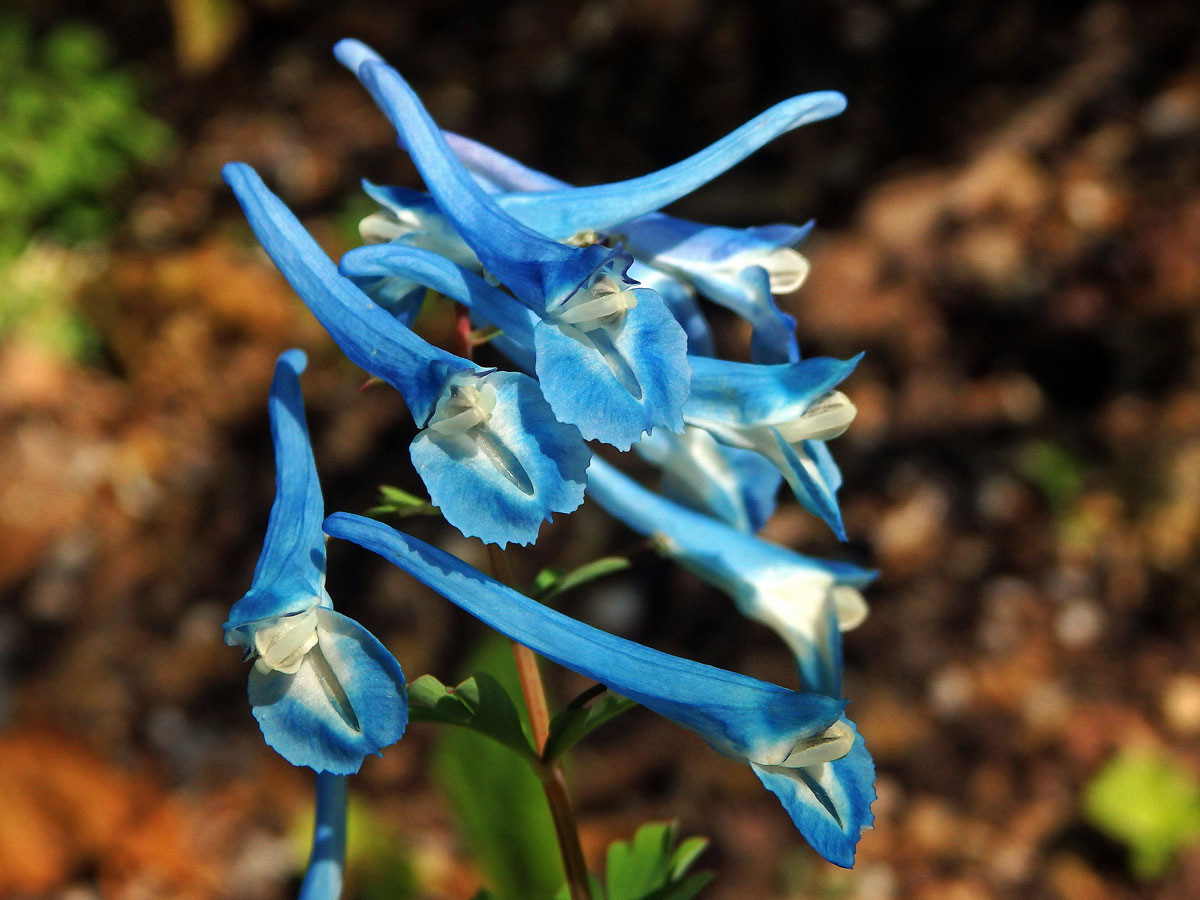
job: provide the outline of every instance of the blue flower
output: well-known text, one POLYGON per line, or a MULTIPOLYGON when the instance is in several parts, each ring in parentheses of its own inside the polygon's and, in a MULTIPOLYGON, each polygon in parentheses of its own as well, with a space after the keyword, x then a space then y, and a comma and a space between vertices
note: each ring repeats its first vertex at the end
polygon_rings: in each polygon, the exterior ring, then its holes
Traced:
POLYGON ((562 665, 599 682, 700 735, 720 753, 749 762, 768 788, 779 795, 803 834, 828 860, 850 866, 860 829, 870 824, 869 809, 839 822, 839 839, 831 839, 826 822, 848 801, 870 804, 857 784, 828 778, 829 765, 853 752, 860 739, 841 712, 845 702, 813 693, 797 692, 773 684, 656 651, 583 624, 542 605, 493 580, 454 557, 379 522, 339 512, 326 520, 325 529, 331 536, 350 540, 384 557, 494 629, 562 665), (786 771, 797 771, 796 784, 816 784, 807 801, 786 791, 786 771), (813 803, 827 811, 822 819, 814 817, 813 803))
MULTIPOLYGON (((733 529, 709 517, 687 510, 648 491, 597 457, 589 469, 589 494, 616 518, 643 534, 654 537, 661 551, 708 582, 728 593, 744 615, 771 628, 788 644, 796 660, 802 689, 834 697, 841 697, 841 633, 860 624, 868 612, 861 591, 877 574, 850 564, 810 558, 733 529)), ((859 835, 874 822, 869 808, 875 797, 873 761, 853 723, 843 716, 838 721, 849 752, 808 765, 783 767, 755 762, 751 766, 764 785, 778 796, 806 838, 830 861, 851 866, 859 835)))
POLYGON ((758 453, 721 444, 705 429, 685 425, 682 435, 657 430, 634 446, 635 452, 662 471, 661 490, 666 496, 686 506, 706 513, 741 531, 757 532, 775 510, 775 500, 782 477, 773 464, 758 453))
MULTIPOLYGON (((625 449, 652 425, 652 412, 674 402, 686 389, 662 378, 660 373, 671 370, 685 337, 661 302, 623 320, 618 327, 578 331, 568 325, 547 320, 455 262, 430 251, 405 244, 391 243, 358 248, 344 255, 339 270, 357 284, 384 283, 388 278, 427 286, 469 307, 474 317, 503 329, 506 339, 498 345, 520 367, 537 372, 542 393, 557 417, 578 427, 584 437, 604 440, 625 449), (642 394, 642 385, 656 392, 656 398, 642 394), (661 332, 663 341, 654 339, 661 332)), ((614 282, 614 293, 622 291, 614 282)))
POLYGON ((725 445, 757 452, 777 467, 802 505, 825 521, 842 541, 846 536, 835 494, 842 484, 841 475, 824 442, 843 433, 855 416, 855 407, 846 396, 834 388, 850 374, 861 358, 862 354, 845 361, 818 357, 784 365, 760 365, 692 357, 693 379, 683 418, 690 425, 705 429, 725 445))
POLYGON ((391 316, 340 274, 288 209, 247 165, 232 162, 223 170, 259 240, 290 283, 348 358, 401 391, 420 430, 410 449, 412 461, 444 518, 465 534, 496 543, 535 541, 541 522, 556 512, 571 512, 582 502, 589 452, 575 427, 557 421, 534 380, 527 376, 483 368, 428 344, 391 316))
POLYGON ((588 495, 619 520, 641 534, 654 538, 660 551, 711 584, 729 594, 742 614, 771 628, 790 646, 797 661, 802 688, 831 696, 841 696, 841 654, 839 634, 860 625, 868 611, 861 590, 875 579, 876 572, 845 563, 811 558, 733 528, 723 522, 684 507, 650 491, 598 457, 589 468, 588 495))
POLYGON ((309 862, 298 896, 298 900, 340 900, 343 883, 346 837, 347 809, 347 780, 345 776, 319 773, 316 778, 316 794, 314 832, 309 862))
POLYGON ((382 644, 357 622, 334 611, 325 587, 325 551, 322 531, 323 503, 306 426, 298 377, 307 362, 303 353, 295 349, 282 355, 277 365, 269 405, 276 460, 276 494, 263 547, 249 591, 233 606, 223 629, 227 644, 241 646, 255 661, 249 677, 249 700, 267 743, 292 764, 338 775, 357 772, 364 758, 401 739, 407 722, 405 683, 400 666, 382 644))
POLYGON ((586 438, 595 438, 625 449, 652 427, 682 428, 680 411, 688 390, 687 337, 658 295, 625 277, 633 258, 621 250, 595 245, 581 248, 553 241, 505 213, 477 184, 450 151, 442 134, 407 83, 389 66, 368 57, 356 72, 399 133, 439 208, 486 269, 540 317, 534 335, 538 372, 551 365, 575 371, 569 392, 557 390, 557 382, 545 384, 546 398, 560 420, 577 425, 586 438))

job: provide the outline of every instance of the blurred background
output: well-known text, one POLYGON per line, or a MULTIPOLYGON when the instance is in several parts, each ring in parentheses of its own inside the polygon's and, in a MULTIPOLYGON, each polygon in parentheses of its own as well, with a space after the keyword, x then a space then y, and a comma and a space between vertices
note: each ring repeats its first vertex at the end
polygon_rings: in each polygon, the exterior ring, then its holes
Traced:
MULTIPOLYGON (((846 638, 847 696, 880 770, 875 830, 863 836, 855 871, 836 870, 813 855, 751 773, 641 710, 605 728, 574 757, 571 775, 590 861, 645 820, 678 818, 682 834, 709 834, 710 898, 1192 898, 1200 896, 1200 233, 1200 22, 1194 2, 910 0, 528 2, 236 0, 9 0, 0 13, 0 897, 280 898, 294 895, 306 850, 312 780, 265 749, 245 700, 246 666, 220 640, 220 622, 250 582, 274 488, 265 399, 275 355, 293 345, 311 353, 305 389, 328 509, 368 510, 382 482, 420 490, 406 457, 412 422, 393 391, 368 389, 261 255, 218 171, 231 158, 253 163, 336 257, 356 243, 356 221, 372 209, 357 180, 419 185, 385 122, 329 49, 343 35, 368 40, 410 79, 439 121, 576 184, 626 178, 680 159, 784 96, 838 88, 851 100, 844 116, 791 133, 674 208, 689 218, 734 225, 815 219, 809 283, 780 304, 798 318, 806 355, 868 354, 846 387, 860 416, 833 448, 845 474, 846 546, 788 499, 765 534, 799 550, 880 567, 869 620, 846 638)), ((419 726, 356 777, 349 897, 466 898, 487 882, 509 900, 550 896, 558 878, 538 792, 512 774, 505 752, 419 726)), ((537 548, 515 555, 519 577, 632 548, 634 568, 563 600, 570 613, 658 647, 790 685, 795 674, 784 646, 686 573, 664 563, 596 510, 587 507, 544 528, 537 548)), ((414 677, 429 671, 449 682, 508 655, 448 604, 354 549, 333 547, 329 588, 341 610, 370 624, 414 677)), ((403 526, 475 562, 482 550, 428 519, 403 526)), ((747 332, 716 312, 724 353, 746 359, 747 332)), ((421 323, 436 339, 452 327, 444 308, 421 323)), ((551 678, 564 701, 581 686, 558 672, 551 678)))

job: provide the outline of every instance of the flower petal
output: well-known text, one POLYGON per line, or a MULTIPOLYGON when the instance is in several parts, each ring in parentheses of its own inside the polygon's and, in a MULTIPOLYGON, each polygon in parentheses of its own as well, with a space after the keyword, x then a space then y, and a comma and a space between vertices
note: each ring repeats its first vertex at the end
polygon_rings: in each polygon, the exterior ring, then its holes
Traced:
POLYGON ((716 518, 741 531, 753 533, 762 527, 775 508, 775 497, 782 479, 776 467, 758 453, 721 444, 705 429, 686 426, 680 435, 658 428, 633 447, 640 455, 662 471, 661 489, 663 494, 678 503, 716 518))
POLYGON ((357 283, 390 279, 407 281, 430 288, 468 307, 481 317, 502 330, 518 343, 533 348, 533 327, 538 320, 534 313, 468 269, 434 252, 401 244, 381 244, 357 248, 346 253, 339 264, 339 272, 357 283))
POLYGON ((590 452, 575 427, 558 422, 533 379, 516 373, 494 372, 481 379, 495 390, 495 408, 481 435, 443 435, 428 427, 417 435, 411 446, 411 458, 430 493, 431 501, 440 508, 444 516, 465 535, 478 537, 486 543, 533 543, 543 520, 550 519, 553 512, 570 512, 582 503, 590 452))
MULTIPOLYGON (((856 848, 862 832, 872 827, 874 819, 870 808, 876 797, 874 762, 856 728, 853 747, 846 756, 834 761, 801 768, 789 768, 751 764, 762 784, 779 798, 795 825, 818 853, 830 862, 846 868, 853 867, 856 848)), ((841 722, 853 729, 853 723, 844 717, 841 722)))
POLYGON ((290 350, 281 355, 277 362, 268 405, 276 466, 276 488, 262 551, 256 566, 250 590, 231 608, 226 632, 244 623, 308 608, 318 597, 328 606, 329 600, 324 588, 326 561, 321 522, 324 516, 323 502, 305 419, 299 377, 308 361, 301 350, 290 350))
POLYGON ((485 576, 457 558, 379 522, 344 513, 335 513, 325 521, 326 532, 334 537, 350 540, 384 557, 494 629, 562 665, 602 683, 617 692, 694 731, 722 753, 769 764, 784 762, 798 742, 821 734, 839 717, 843 702, 813 694, 802 693, 661 652, 599 630, 557 612, 485 576))
POLYGON ((476 370, 473 364, 427 343, 393 318, 342 275, 282 201, 267 189, 255 171, 243 163, 228 163, 223 170, 224 178, 236 195, 255 234, 282 273, 346 355, 360 367, 393 385, 403 394, 413 416, 420 426, 427 420, 447 378, 454 372, 476 370))
POLYGON ((715 178, 775 138, 799 126, 838 115, 846 108, 845 96, 835 91, 818 91, 790 98, 772 106, 701 151, 675 165, 625 181, 586 187, 551 189, 505 195, 503 203, 505 211, 544 235, 563 240, 583 231, 606 231, 619 224, 663 208, 715 178))
POLYGON ((297 673, 289 675, 274 669, 265 675, 257 666, 250 671, 249 700, 267 743, 293 765, 308 766, 318 772, 349 774, 358 771, 366 754, 376 754, 402 737, 408 718, 404 676, 392 654, 360 624, 328 608, 317 608, 319 643, 305 655, 297 673))
POLYGON ((786 365, 759 365, 695 357, 690 360, 693 373, 690 394, 684 408, 685 419, 701 424, 706 421, 745 426, 766 425, 787 422, 803 414, 817 398, 829 392, 849 376, 864 354, 859 354, 846 361, 817 356, 786 365))
POLYGON ((451 151, 444 137, 407 82, 390 66, 367 58, 357 69, 357 75, 392 123, 440 209, 487 269, 514 292, 518 298, 535 310, 547 310, 564 302, 595 272, 623 255, 621 251, 595 245, 583 249, 561 244, 532 229, 502 210, 476 183, 451 151))
POLYGON ((795 496, 806 509, 826 522, 840 540, 846 541, 847 537, 836 495, 840 481, 840 471, 837 484, 830 480, 828 467, 819 465, 813 453, 823 451, 828 454, 822 441, 804 441, 793 444, 788 443, 773 427, 770 432, 775 444, 775 453, 768 453, 768 458, 775 461, 795 496))
POLYGON ((585 439, 598 439, 624 450, 657 425, 677 432, 683 425, 681 410, 690 388, 686 336, 656 292, 634 287, 635 306, 624 313, 619 325, 586 331, 548 319, 541 320, 534 329, 536 367, 546 399, 562 421, 576 425, 585 439))

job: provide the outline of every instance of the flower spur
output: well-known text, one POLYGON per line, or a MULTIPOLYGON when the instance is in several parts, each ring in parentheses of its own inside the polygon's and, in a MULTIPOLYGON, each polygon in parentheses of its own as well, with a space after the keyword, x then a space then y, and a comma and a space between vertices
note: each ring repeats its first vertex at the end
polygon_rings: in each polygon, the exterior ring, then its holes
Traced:
POLYGON ((325 512, 305 421, 298 377, 306 363, 303 352, 292 349, 278 359, 269 404, 276 463, 276 493, 262 550, 249 591, 235 603, 223 627, 226 644, 241 646, 254 663, 249 676, 249 699, 267 743, 292 764, 340 776, 358 771, 364 758, 401 739, 407 722, 405 683, 401 667, 383 645, 357 622, 334 611, 325 586, 325 553, 321 522, 325 512))

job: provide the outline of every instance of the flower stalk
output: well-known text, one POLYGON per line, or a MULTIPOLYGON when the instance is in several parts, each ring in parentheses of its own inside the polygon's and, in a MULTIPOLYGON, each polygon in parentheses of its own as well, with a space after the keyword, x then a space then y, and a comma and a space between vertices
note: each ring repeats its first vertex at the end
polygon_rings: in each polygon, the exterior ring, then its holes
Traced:
MULTIPOLYGON (((512 648, 523 696, 530 722, 534 747, 541 761, 536 770, 548 803, 564 867, 564 873, 571 900, 591 900, 590 880, 579 837, 577 824, 571 805, 561 760, 546 761, 544 752, 549 735, 551 715, 537 655, 530 649, 514 640, 512 648)), ((504 551, 494 545, 487 545, 494 577, 515 589, 515 579, 510 560, 504 551)))

